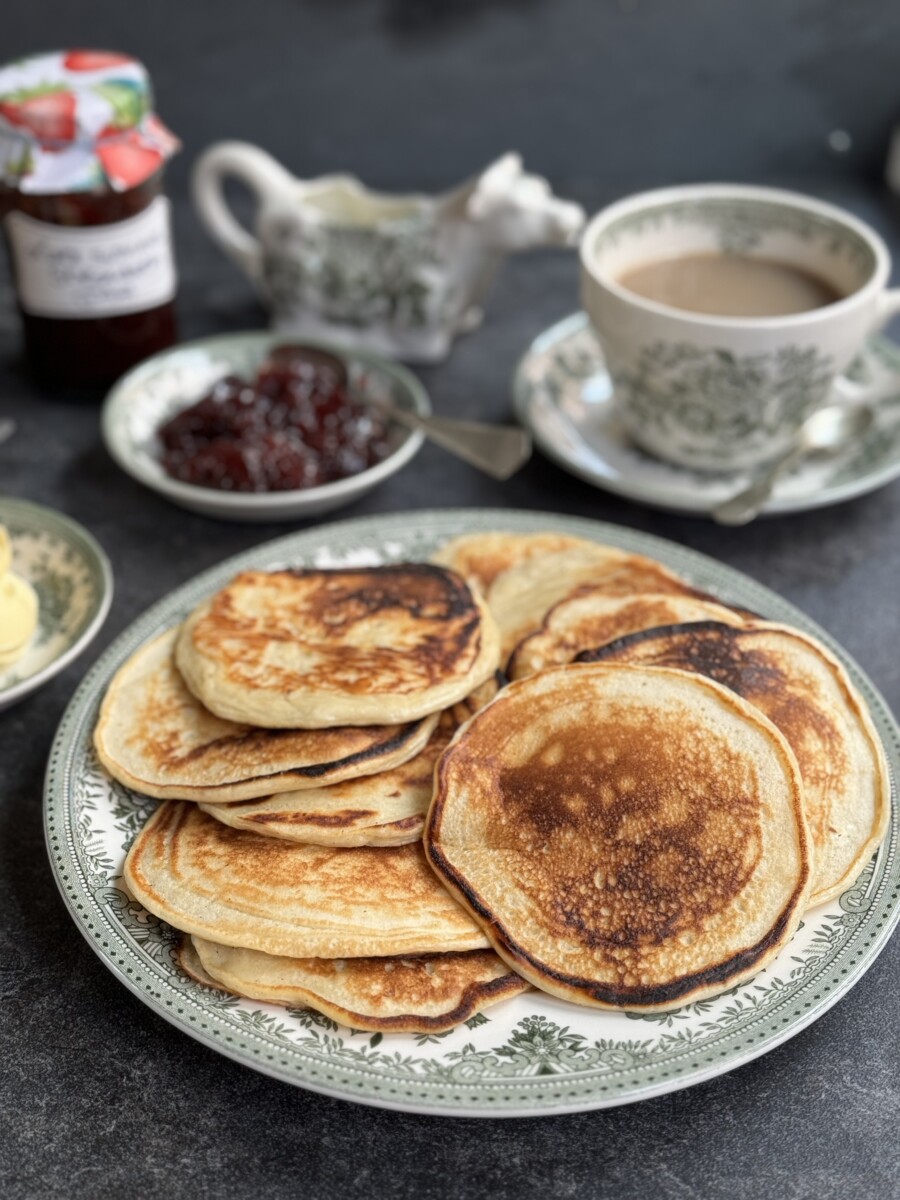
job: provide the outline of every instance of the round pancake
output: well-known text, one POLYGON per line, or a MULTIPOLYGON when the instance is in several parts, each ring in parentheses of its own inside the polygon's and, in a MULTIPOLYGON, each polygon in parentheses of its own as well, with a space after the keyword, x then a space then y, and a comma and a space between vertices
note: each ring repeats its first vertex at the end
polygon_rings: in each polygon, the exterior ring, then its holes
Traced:
POLYGON ((522 640, 514 650, 506 670, 510 679, 525 678, 541 670, 571 662, 578 654, 638 630, 691 621, 713 620, 740 625, 746 623, 740 614, 719 604, 690 596, 649 592, 635 595, 613 596, 587 585, 557 604, 547 613, 539 630, 522 640))
POLYGON ((233 827, 294 841, 336 846, 376 846, 399 845, 420 840, 433 790, 434 765, 460 726, 497 692, 497 680, 491 679, 471 697, 444 713, 425 748, 409 762, 378 774, 318 788, 289 792, 234 804, 201 804, 206 813, 233 827))
POLYGON ((278 957, 251 950, 234 948, 194 937, 192 947, 178 956, 194 978, 262 1002, 312 1008, 353 1029, 392 1032, 435 1033, 447 1031, 490 1005, 528 990, 528 983, 512 971, 491 949, 410 957, 330 959, 278 957))
POLYGON ((178 632, 175 627, 138 650, 114 675, 103 701, 93 739, 98 758, 109 773, 126 786, 156 798, 219 802, 238 801, 280 792, 322 786, 392 768, 414 757, 424 748, 438 721, 437 715, 404 725, 339 727, 323 730, 265 730, 223 720, 209 712, 186 687, 172 657, 178 632))
POLYGON ((195 981, 206 987, 225 992, 229 990, 206 972, 195 947, 193 938, 189 935, 183 934, 173 951, 173 959, 177 966, 187 975, 195 981))
POLYGON ((747 979, 773 958, 794 932, 809 892, 809 855, 798 766, 783 736, 753 707, 721 686, 685 672, 572 664, 511 684, 461 730, 438 764, 435 795, 425 832, 426 851, 434 870, 480 923, 499 954, 531 983, 552 994, 592 1007, 662 1010, 715 994, 747 979))
POLYGON ((501 662, 505 662, 521 640, 537 630, 550 609, 580 588, 589 585, 605 595, 618 596, 647 592, 690 595, 711 599, 693 588, 673 572, 654 560, 600 545, 585 545, 535 557, 519 563, 497 576, 487 593, 488 605, 500 631, 501 643, 501 662))
POLYGON ((437 565, 408 563, 377 567, 331 570, 246 571, 192 613, 185 623, 176 646, 176 662, 190 690, 212 711, 223 718, 271 728, 288 727, 316 728, 414 721, 458 702, 494 673, 499 663, 498 635, 483 600, 457 575, 437 565))
MULTIPOLYGON (((474 584, 485 594, 497 576, 508 569, 532 558, 560 551, 586 547, 590 553, 597 550, 596 544, 584 539, 554 532, 540 532, 521 534, 504 531, 464 535, 446 542, 432 557, 432 561, 450 568, 474 584)), ((600 547, 612 562, 622 557, 624 553, 609 547, 600 547)))
POLYGON ((136 839, 126 859, 122 877, 131 893, 147 910, 183 931, 229 945, 296 957, 363 957, 479 949, 489 944, 479 929, 432 875, 419 844, 385 848, 341 849, 294 843, 230 828, 201 811, 196 805, 169 801, 158 808, 136 839))
POLYGON ((324 787, 285 793, 237 803, 201 804, 201 808, 216 819, 230 826, 292 841, 335 846, 388 846, 420 841, 433 790, 434 765, 456 731, 456 723, 443 722, 418 756, 401 765, 378 774, 324 787))
POLYGON ((795 754, 803 778, 805 810, 813 846, 813 882, 810 905, 831 899, 850 887, 887 832, 890 803, 890 778, 883 750, 865 704, 838 661, 816 640, 784 626, 761 622, 739 629, 713 621, 637 632, 581 657, 586 661, 668 667, 695 672, 717 680, 757 707, 784 735, 795 754))

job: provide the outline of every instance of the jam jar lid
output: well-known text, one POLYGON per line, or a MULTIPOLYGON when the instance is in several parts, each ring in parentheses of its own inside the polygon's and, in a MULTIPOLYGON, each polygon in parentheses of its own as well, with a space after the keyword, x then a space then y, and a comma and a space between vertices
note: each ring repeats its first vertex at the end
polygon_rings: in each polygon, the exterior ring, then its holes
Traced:
POLYGON ((95 190, 106 187, 122 192, 145 182, 181 145, 154 113, 150 77, 142 64, 129 55, 106 51, 75 49, 28 57, 0 67, 0 182, 23 193, 42 194, 95 190))

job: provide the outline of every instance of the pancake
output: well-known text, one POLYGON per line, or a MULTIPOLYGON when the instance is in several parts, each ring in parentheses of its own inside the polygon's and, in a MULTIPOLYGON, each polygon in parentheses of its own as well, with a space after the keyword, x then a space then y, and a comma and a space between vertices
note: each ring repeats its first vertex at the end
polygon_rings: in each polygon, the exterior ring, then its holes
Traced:
MULTIPOLYGON (((462 535, 444 544, 432 557, 432 561, 450 568, 474 584, 485 594, 498 575, 510 568, 535 557, 560 551, 587 547, 590 553, 598 547, 588 540, 554 532, 540 532, 521 534, 503 531, 476 534, 462 535)), ((623 552, 607 547, 601 547, 611 562, 624 556, 623 552)))
POLYGON ((178 957, 195 979, 258 1001, 315 1009, 335 1021, 355 1029, 391 1032, 436 1033, 447 1031, 491 1005, 526 991, 530 986, 490 950, 405 957, 330 959, 277 957, 257 951, 234 948, 193 937, 191 948, 178 957))
POLYGON ((332 570, 245 571, 193 613, 184 624, 176 646, 176 662, 190 690, 217 716, 269 728, 311 728, 415 721, 461 700, 493 674, 499 663, 498 635, 485 604, 459 576, 437 565, 409 563, 376 567, 332 570))
POLYGON ((396 846, 420 840, 432 794, 435 763, 453 736, 454 728, 436 731, 423 751, 409 762, 379 774, 319 788, 281 793, 259 799, 232 803, 201 803, 203 811, 229 826, 291 841, 331 846, 396 846))
POLYGON ((712 622, 638 632, 582 657, 588 661, 670 667, 696 672, 720 682, 757 707, 781 730, 796 755, 803 780, 806 814, 813 846, 813 884, 810 904, 818 904, 838 896, 851 885, 886 834, 890 805, 890 777, 881 744, 865 705, 839 662, 816 640, 787 627, 761 622, 744 630, 712 622))
POLYGON ((393 768, 414 757, 423 749, 437 724, 437 715, 403 725, 338 727, 325 730, 265 730, 223 720, 206 710, 187 688, 172 659, 178 628, 169 630, 137 651, 115 674, 104 698, 94 736, 95 751, 106 770, 125 786, 158 798, 217 802, 236 801, 306 788, 314 788, 393 768))
POLYGON ((420 840, 433 791, 434 765, 459 726, 497 692, 497 682, 492 679, 471 697, 444 713, 427 746, 414 758, 398 767, 359 779, 232 804, 201 804, 205 812, 230 826, 288 840, 335 846, 377 846, 398 845, 420 840))
POLYGON ((425 831, 426 852, 435 871, 481 925, 499 954, 519 973, 544 991, 587 1006, 654 1011, 711 996, 750 978, 779 952, 798 924, 809 893, 809 854, 798 766, 783 736, 755 708, 716 683, 684 672, 572 664, 511 684, 461 730, 438 764, 435 795, 425 831))
POLYGON ((537 630, 550 609, 580 588, 589 585, 607 596, 620 596, 646 592, 689 595, 712 599, 693 588, 673 572, 654 560, 600 545, 576 547, 528 559, 497 576, 487 593, 488 604, 501 635, 501 662, 505 662, 521 640, 537 630))
POLYGON ((169 801, 158 807, 134 842, 124 865, 123 880, 133 896, 150 912, 179 929, 224 944, 295 957, 358 957, 428 953, 485 948, 487 941, 479 929, 446 892, 429 869, 420 845, 374 848, 339 849, 295 843, 229 828, 192 805, 169 801))
POLYGON ((206 987, 225 992, 230 991, 206 972, 195 947, 194 940, 190 935, 184 934, 173 951, 173 958, 178 968, 195 981, 206 987))
POLYGON ((745 621, 738 613, 712 601, 677 594, 649 593, 621 596, 611 596, 588 585, 553 607, 546 615, 540 629, 521 641, 513 652, 506 671, 510 679, 525 678, 541 670, 571 662, 578 654, 638 630, 691 621, 713 620, 741 626, 745 621))

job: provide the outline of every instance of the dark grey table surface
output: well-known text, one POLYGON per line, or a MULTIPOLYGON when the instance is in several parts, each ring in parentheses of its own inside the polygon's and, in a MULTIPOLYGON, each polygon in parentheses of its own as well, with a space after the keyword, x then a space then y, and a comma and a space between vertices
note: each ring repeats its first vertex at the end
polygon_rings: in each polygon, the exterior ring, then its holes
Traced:
MULTIPOLYGON (((5 274, 0 269, 0 414, 16 417, 19 433, 0 449, 0 490, 66 511, 96 534, 113 561, 117 592, 108 623, 88 653, 50 684, 0 717, 0 1197, 25 1198, 388 1197, 576 1197, 828 1200, 900 1196, 900 939, 895 938, 861 983, 817 1023, 771 1054, 713 1082, 633 1107, 557 1118, 476 1122, 387 1113, 325 1098, 258 1076, 178 1033, 117 983, 78 934, 57 894, 43 847, 41 777, 54 730, 78 681, 107 644, 148 605, 203 568, 287 528, 227 525, 177 511, 121 474, 100 445, 97 406, 39 394, 17 364, 18 330, 5 274)), ((445 187, 509 147, 591 209, 638 186, 717 177, 791 183, 849 206, 876 226, 900 253, 900 215, 875 184, 895 108, 900 11, 890 0, 757 0, 383 0, 214 0, 127 5, 118 0, 34 0, 14 6, 4 30, 4 57, 60 44, 114 46, 141 54, 153 69, 162 111, 187 144, 172 170, 184 337, 263 324, 246 284, 207 242, 185 200, 187 170, 195 153, 213 138, 238 135, 263 143, 302 176, 351 167, 380 187, 445 187)), ((657 513, 593 490, 539 457, 503 486, 428 446, 403 473, 340 517, 439 506, 494 506, 580 514, 648 530, 713 555, 784 594, 832 632, 864 667, 895 709, 900 708, 900 482, 844 506, 724 531, 707 522, 657 513)), ((549 253, 524 257, 504 269, 482 330, 459 343, 447 364, 422 372, 438 412, 501 419, 509 415, 509 373, 531 337, 578 305, 575 256, 549 253)))
MULTIPOLYGON (((41 775, 54 730, 77 683, 103 647, 144 608, 197 571, 286 529, 231 525, 183 513, 131 481, 114 466, 99 441, 97 407, 41 396, 16 367, 17 330, 0 300, 0 406, 20 423, 16 437, 0 448, 0 487, 72 514, 98 537, 113 561, 117 592, 108 622, 89 652, 54 681, 0 717, 0 1192, 6 1197, 194 1196, 541 1197, 888 1197, 900 1193, 898 1034, 900 1007, 900 940, 895 939, 862 982, 816 1024, 765 1058, 710 1083, 633 1107, 565 1117, 479 1123, 377 1111, 314 1095, 254 1074, 178 1033, 117 983, 83 941, 62 906, 45 856, 41 826, 41 775)), ((897 594, 900 577, 900 482, 842 507, 767 521, 736 531, 631 505, 574 480, 539 456, 506 485, 493 482, 428 446, 403 473, 339 517, 440 506, 495 506, 576 513, 651 531, 718 557, 778 590, 830 630, 860 662, 896 709, 900 706, 897 594)), ((550 253, 521 258, 504 269, 483 330, 459 343, 448 363, 423 372, 438 412, 502 419, 509 414, 509 373, 532 335, 576 306, 577 272, 574 254, 550 253)), ((183 203, 178 211, 184 335, 262 322, 241 280, 199 236, 183 203)), ((891 207, 875 194, 831 187, 824 192, 871 220, 900 250, 900 227, 891 207)), ((580 196, 592 208, 605 198, 602 189, 582 189, 580 196)))

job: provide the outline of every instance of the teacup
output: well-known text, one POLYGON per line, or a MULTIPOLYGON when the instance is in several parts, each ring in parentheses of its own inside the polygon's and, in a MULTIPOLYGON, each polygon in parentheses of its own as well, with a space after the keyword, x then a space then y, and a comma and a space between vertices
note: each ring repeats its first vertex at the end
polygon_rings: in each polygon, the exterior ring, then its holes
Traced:
POLYGON ((635 442, 660 458, 691 468, 716 471, 748 468, 773 458, 788 448, 804 420, 822 403, 869 336, 900 310, 900 290, 885 290, 891 267, 887 246, 871 227, 840 209, 800 194, 771 188, 731 185, 697 185, 655 190, 628 198, 601 211, 588 225, 581 243, 583 303, 601 344, 614 387, 620 419, 635 442), (690 254, 745 254, 788 265, 822 280, 839 298, 822 306, 781 316, 723 316, 677 308, 637 294, 621 284, 622 276, 643 264, 690 254))
POLYGON ((584 224, 581 206, 555 198, 545 180, 524 171, 518 154, 505 154, 476 177, 441 195, 377 193, 347 174, 299 181, 262 149, 245 143, 221 142, 208 149, 194 166, 193 191, 199 215, 218 244, 249 276, 271 309, 274 328, 414 361, 436 361, 446 356, 455 337, 479 324, 482 304, 497 269, 507 254, 537 246, 574 244, 584 224), (227 206, 223 186, 226 176, 239 177, 256 195, 258 202, 255 235, 241 227, 227 206))

